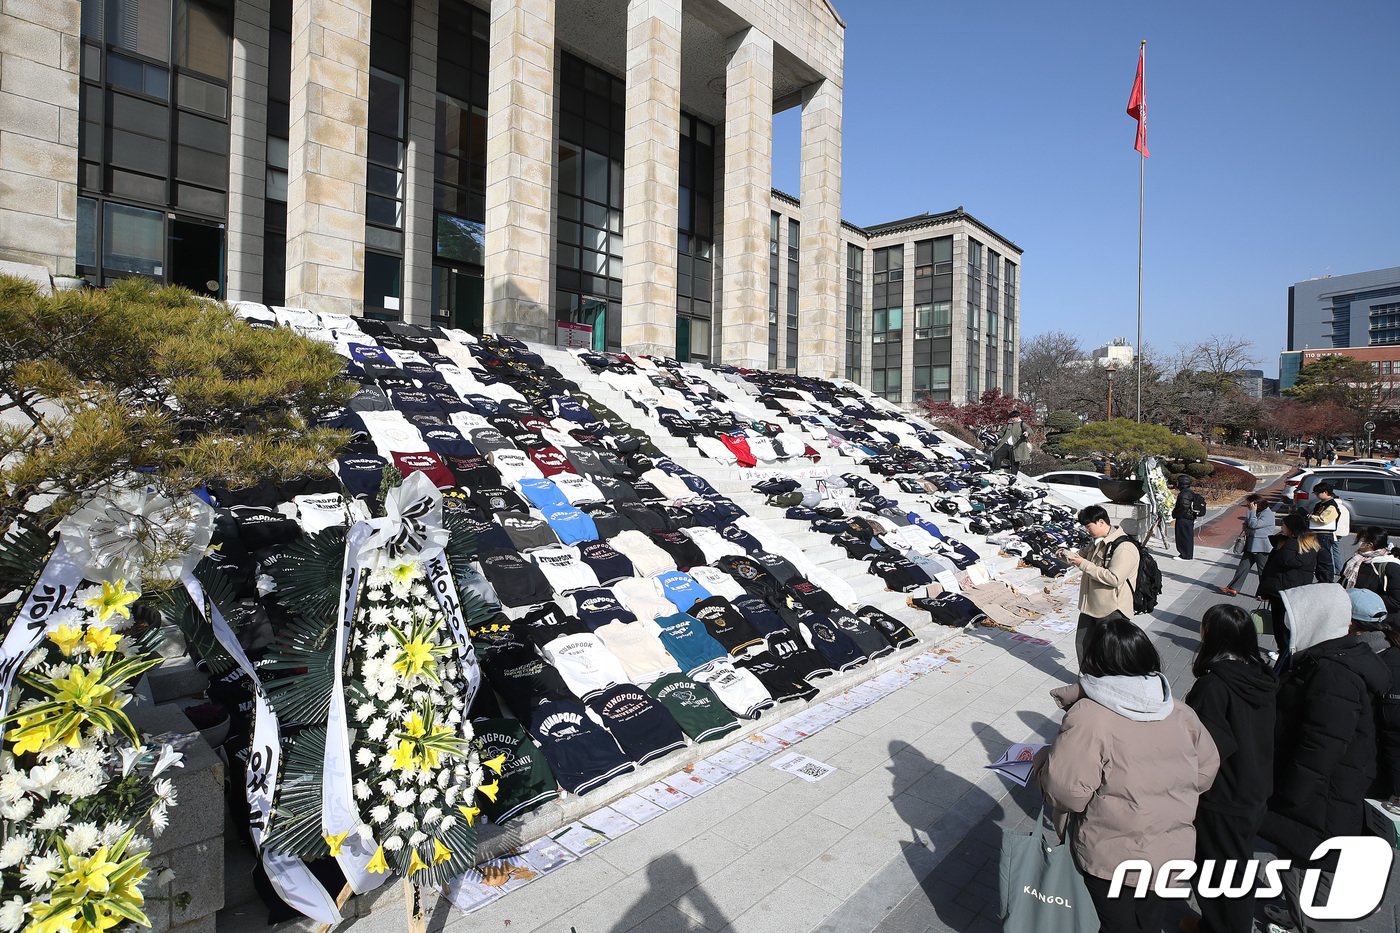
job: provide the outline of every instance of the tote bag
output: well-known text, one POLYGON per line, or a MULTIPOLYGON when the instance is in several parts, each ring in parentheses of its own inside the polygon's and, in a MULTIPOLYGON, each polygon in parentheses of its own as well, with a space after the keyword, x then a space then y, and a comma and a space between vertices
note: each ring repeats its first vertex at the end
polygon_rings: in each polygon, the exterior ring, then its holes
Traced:
POLYGON ((1056 840, 1053 830, 1047 836, 1043 806, 1031 833, 1004 830, 1000 862, 1000 911, 1004 933, 1098 933, 1099 920, 1088 891, 1074 861, 1069 842, 1056 840))

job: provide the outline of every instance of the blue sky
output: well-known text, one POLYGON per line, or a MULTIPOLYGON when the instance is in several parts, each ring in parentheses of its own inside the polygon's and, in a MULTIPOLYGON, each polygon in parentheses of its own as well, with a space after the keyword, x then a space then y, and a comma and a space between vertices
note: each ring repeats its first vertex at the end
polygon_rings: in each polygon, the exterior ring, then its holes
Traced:
MULTIPOLYGON (((844 215, 858 225, 960 206, 1023 248, 1022 336, 1058 329, 1076 333, 1088 347, 1135 332, 1138 169, 1133 120, 1124 113, 1141 39, 1147 39, 1149 125, 1143 339, 1162 351, 1213 333, 1249 337, 1261 367, 1273 375, 1286 337, 1286 288, 1305 278, 1400 265, 1400 118, 1395 61, 1400 5, 1396 0, 1174 3, 1013 0, 992 4, 921 0, 836 0, 847 28, 844 110, 844 215)), ((800 116, 795 110, 779 115, 775 123, 774 185, 797 194, 800 116)))

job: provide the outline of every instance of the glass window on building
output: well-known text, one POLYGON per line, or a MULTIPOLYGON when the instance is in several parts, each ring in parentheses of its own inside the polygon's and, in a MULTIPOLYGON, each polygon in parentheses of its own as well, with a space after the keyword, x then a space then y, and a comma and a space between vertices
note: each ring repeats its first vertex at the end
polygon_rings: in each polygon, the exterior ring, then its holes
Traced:
POLYGON ((797 220, 789 218, 787 229, 787 306, 786 329, 786 368, 796 369, 798 358, 799 324, 798 302, 799 288, 800 224, 797 220))
POLYGON ((781 217, 777 212, 772 212, 770 219, 770 240, 769 244, 770 262, 768 332, 768 369, 778 369, 779 325, 779 244, 781 217))
MULTIPOLYGON (((484 279, 487 72, 489 56, 489 16, 485 12, 461 0, 440 0, 435 118, 434 218, 432 320, 478 334, 483 329, 484 279)), ((578 147, 559 145, 561 199, 566 193, 572 200, 575 229, 579 220, 578 147)), ((578 269, 578 246, 561 253, 559 263, 578 269)), ((575 291, 564 299, 567 314, 578 310, 579 295, 575 291)))
POLYGON ((401 319, 403 315, 401 284, 404 248, 403 221, 407 91, 412 14, 409 0, 371 0, 370 58, 366 162, 365 226, 366 266, 364 303, 366 316, 378 319, 401 319), (389 264, 394 264, 393 287, 389 288, 389 264), (375 269, 371 274, 371 255, 375 269))
POLYGON ((861 378, 863 277, 864 250, 848 243, 847 248, 846 288, 846 379, 859 383, 861 378))
POLYGON ((77 272, 99 286, 126 275, 148 276, 218 298, 223 297, 229 146, 228 103, 232 26, 231 0, 86 0, 81 4, 78 175, 80 223, 77 227, 77 272))
POLYGON ((287 213, 291 36, 291 4, 274 4, 270 16, 266 105, 267 109, 266 163, 263 244, 263 303, 271 305, 285 304, 286 217, 287 213))
POLYGON ((711 359, 712 308, 714 288, 713 252, 714 154, 714 127, 687 114, 681 114, 679 189, 678 193, 679 215, 677 250, 677 337, 676 358, 682 361, 711 359))
POLYGON ((593 346, 597 349, 620 349, 623 239, 622 226, 623 137, 625 84, 619 79, 565 52, 561 59, 559 114, 560 187, 556 245, 556 280, 561 302, 555 309, 556 320, 593 326, 593 346))

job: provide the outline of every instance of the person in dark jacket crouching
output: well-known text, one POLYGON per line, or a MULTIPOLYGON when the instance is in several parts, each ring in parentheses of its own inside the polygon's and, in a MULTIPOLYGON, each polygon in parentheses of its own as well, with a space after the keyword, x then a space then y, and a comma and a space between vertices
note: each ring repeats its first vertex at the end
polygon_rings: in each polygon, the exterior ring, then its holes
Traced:
POLYGON ((1278 846, 1295 866, 1282 876, 1291 919, 1296 929, 1310 929, 1298 905, 1298 891, 1305 868, 1322 869, 1318 892, 1330 890, 1331 871, 1335 868, 1335 855, 1316 864, 1309 861, 1314 848, 1333 836, 1365 835, 1365 799, 1376 776, 1377 754, 1376 703, 1389 689, 1390 670, 1362 639, 1353 634, 1351 598, 1340 585, 1325 582, 1287 589, 1280 594, 1292 636, 1293 660, 1279 687, 1275 733, 1274 788, 1260 834, 1278 846))
MULTIPOLYGON (((1273 784, 1274 729, 1277 682, 1260 656, 1254 621, 1245 610, 1229 603, 1208 608, 1201 622, 1201 644, 1192 667, 1197 680, 1185 698, 1209 732, 1219 752, 1221 764, 1212 787, 1201 795, 1195 820, 1197 861, 1215 860, 1218 876, 1203 880, 1220 885, 1219 871, 1226 860, 1237 860, 1241 865, 1253 857, 1255 838, 1262 823, 1273 784)), ((1253 892, 1238 898, 1205 898, 1197 891, 1202 920, 1198 929, 1212 933, 1235 933, 1250 930, 1254 909, 1253 892)))

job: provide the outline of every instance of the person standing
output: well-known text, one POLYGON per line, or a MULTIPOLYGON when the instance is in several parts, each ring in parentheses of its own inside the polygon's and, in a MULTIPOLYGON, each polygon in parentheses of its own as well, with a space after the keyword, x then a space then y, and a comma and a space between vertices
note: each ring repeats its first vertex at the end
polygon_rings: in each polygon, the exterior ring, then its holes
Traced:
POLYGON ((998 442, 992 469, 997 469, 1007 461, 1011 461, 1013 470, 1020 473, 1031 456, 1031 449, 1029 433, 1019 411, 1012 410, 1009 421, 998 442))
POLYGON ((1357 552, 1344 564, 1340 581, 1347 589, 1362 589, 1374 592, 1381 598, 1387 613, 1400 613, 1400 561, 1390 553, 1388 534, 1378 527, 1367 527, 1358 532, 1357 552))
POLYGON ((1319 501, 1312 509, 1310 524, 1319 541, 1321 547, 1315 575, 1316 582, 1334 582, 1341 569, 1339 538, 1350 534, 1350 513, 1348 508, 1335 497, 1333 485, 1326 480, 1316 484, 1313 490, 1319 501))
POLYGON ((1272 549, 1270 537, 1276 531, 1276 516, 1261 495, 1252 493, 1246 497, 1245 513, 1242 520, 1244 527, 1241 535, 1243 542, 1239 565, 1228 585, 1221 588, 1221 592, 1230 596, 1237 596, 1252 567, 1261 576, 1268 555, 1272 549))
POLYGON ((1304 464, 1304 468, 1309 467, 1314 459, 1318 459, 1320 466, 1320 459, 1318 455, 1317 449, 1312 442, 1308 442, 1303 450, 1304 464))
POLYGON ((1106 510, 1101 505, 1093 505, 1080 510, 1077 521, 1091 537, 1091 542, 1078 552, 1064 551, 1063 558, 1081 570, 1078 626, 1076 633, 1076 652, 1079 663, 1083 665, 1085 644, 1090 632, 1104 620, 1116 613, 1129 620, 1134 613, 1132 589, 1136 582, 1140 559, 1137 547, 1122 529, 1112 525, 1106 510))
POLYGON ((1392 814, 1400 816, 1400 627, 1394 614, 1388 611, 1379 594, 1359 588, 1351 591, 1353 630, 1385 664, 1389 672, 1389 687, 1378 699, 1377 724, 1379 731, 1377 777, 1369 796, 1382 801, 1392 814))
POLYGON ((1119 897, 1109 898, 1112 877, 1120 863, 1131 858, 1147 861, 1155 874, 1168 860, 1193 858, 1196 845, 1195 819, 1200 794, 1211 786, 1221 759, 1210 734, 1192 707, 1174 700, 1157 651, 1145 633, 1129 619, 1115 617, 1094 628, 1087 644, 1079 682, 1050 692, 1066 712, 1057 738, 1037 755, 1035 771, 1046 799, 1056 810, 1057 824, 1073 815, 1068 840, 1098 914, 1101 933, 1160 932, 1167 901, 1153 890, 1140 899, 1127 886, 1119 897))
MULTIPOLYGON (((1197 862, 1237 860, 1241 863, 1253 858, 1253 842, 1262 823, 1273 784, 1273 757, 1277 682, 1260 656, 1256 632, 1250 614, 1237 605, 1221 604, 1206 610, 1201 623, 1201 642, 1192 667, 1196 680, 1185 699, 1209 732, 1221 759, 1213 785, 1201 796, 1195 820, 1197 862)), ((1253 892, 1237 898, 1204 898, 1196 891, 1201 912, 1200 930, 1206 933, 1233 933, 1250 930, 1254 907, 1253 892)))
POLYGON ((1179 558, 1186 560, 1194 559, 1195 522, 1197 518, 1204 516, 1207 510, 1205 499, 1191 489, 1193 480, 1187 475, 1183 474, 1178 479, 1178 493, 1171 512, 1174 523, 1175 541, 1179 558))
POLYGON ((1290 643, 1290 635, 1281 596, 1284 591, 1312 583, 1316 573, 1316 566, 1321 549, 1317 536, 1309 530, 1309 518, 1304 512, 1292 512, 1284 517, 1278 534, 1271 538, 1272 548, 1260 573, 1260 580, 1257 592, 1258 597, 1269 602, 1279 654, 1278 662, 1281 667, 1287 659, 1290 643))
POLYGON ((1275 735, 1274 786, 1260 835, 1277 845, 1295 866, 1283 875, 1285 895, 1295 928, 1309 929, 1298 907, 1298 887, 1305 869, 1320 869, 1319 897, 1328 890, 1336 856, 1312 864, 1311 853, 1327 838, 1365 834, 1365 799, 1377 774, 1377 701, 1389 688, 1390 670, 1354 632, 1352 600, 1340 585, 1325 583, 1293 588, 1282 593, 1295 653, 1279 687, 1275 735))

